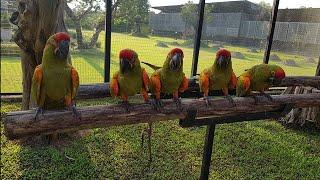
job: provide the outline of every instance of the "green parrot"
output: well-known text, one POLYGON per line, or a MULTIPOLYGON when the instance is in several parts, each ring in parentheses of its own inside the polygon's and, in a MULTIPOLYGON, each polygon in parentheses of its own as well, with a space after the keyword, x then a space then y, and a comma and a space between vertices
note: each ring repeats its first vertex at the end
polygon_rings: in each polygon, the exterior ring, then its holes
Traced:
MULTIPOLYGON (((173 94, 173 99, 180 110, 181 106, 181 102, 179 98, 179 92, 184 92, 188 87, 188 80, 183 72, 183 59, 184 55, 182 50, 178 48, 174 48, 169 52, 165 61, 162 67, 159 67, 145 62, 141 62, 152 68, 155 72, 151 75, 150 80, 150 89, 151 93, 155 95, 155 99, 152 103, 155 109, 159 110, 162 104, 160 97, 160 93, 173 94)), ((151 162, 151 143, 152 123, 148 123, 149 127, 142 131, 142 145, 143 147, 143 142, 145 131, 148 136, 149 162, 151 162)))
POLYGON ((63 32, 58 32, 50 37, 47 41, 43 52, 42 63, 35 68, 34 74, 32 80, 31 94, 36 101, 37 107, 35 116, 35 120, 37 120, 38 115, 43 113, 44 110, 58 109, 62 109, 66 108, 72 110, 73 114, 76 119, 80 119, 80 115, 76 109, 75 99, 79 85, 79 77, 77 72, 73 66, 69 63, 70 61, 69 51, 70 37, 67 33, 63 32))
POLYGON ((136 52, 130 49, 124 49, 120 51, 119 56, 120 66, 120 70, 115 73, 110 83, 110 92, 112 96, 116 97, 120 97, 123 99, 122 103, 125 107, 128 112, 129 108, 128 96, 133 96, 140 92, 144 99, 147 104, 149 101, 149 97, 147 92, 149 83, 149 78, 144 68, 141 68, 140 62, 138 56, 136 52))
POLYGON ((237 81, 236 96, 241 97, 248 96, 252 96, 255 98, 253 95, 252 91, 259 91, 261 95, 265 96, 269 99, 272 100, 271 96, 264 93, 264 91, 268 90, 271 85, 271 81, 274 80, 280 80, 284 78, 285 77, 285 73, 283 69, 280 66, 276 65, 263 64, 259 64, 252 67, 239 76, 237 81))
POLYGON ((210 104, 208 100, 209 90, 222 90, 225 96, 230 102, 234 104, 234 103, 231 97, 228 92, 229 87, 231 89, 235 88, 237 80, 235 73, 233 71, 232 67, 231 54, 228 50, 224 49, 219 49, 221 50, 217 51, 216 56, 214 62, 212 66, 203 70, 200 75, 199 81, 200 89, 204 94, 204 100, 206 101, 206 105, 209 106, 210 104))
POLYGON ((146 62, 142 62, 150 67, 156 71, 151 75, 150 80, 150 89, 151 93, 155 95, 155 100, 154 105, 157 110, 163 105, 160 99, 160 93, 173 94, 173 99, 179 109, 181 106, 181 102, 179 98, 179 93, 181 93, 188 89, 188 80, 183 72, 183 61, 184 55, 182 50, 178 48, 174 48, 169 52, 165 61, 162 67, 155 66, 146 62))

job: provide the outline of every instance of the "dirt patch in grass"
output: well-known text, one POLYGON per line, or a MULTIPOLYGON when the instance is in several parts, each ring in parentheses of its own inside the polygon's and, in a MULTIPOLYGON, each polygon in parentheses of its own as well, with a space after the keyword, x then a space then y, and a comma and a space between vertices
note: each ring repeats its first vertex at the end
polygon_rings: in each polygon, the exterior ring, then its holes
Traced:
POLYGON ((311 57, 310 57, 305 60, 309 63, 316 63, 315 59, 311 57))
POLYGON ((270 56, 270 60, 276 62, 280 62, 281 61, 280 57, 276 54, 271 54, 270 56))
POLYGON ((164 47, 164 48, 168 47, 168 45, 162 42, 157 42, 156 45, 158 47, 164 47))
POLYGON ((240 52, 232 52, 232 57, 234 58, 241 59, 245 59, 245 56, 240 52))
POLYGON ((251 48, 247 51, 253 53, 258 53, 258 50, 254 48, 251 48))
POLYGON ((288 59, 284 61, 283 64, 289 66, 297 67, 298 66, 296 62, 294 62, 296 61, 292 59, 288 59))

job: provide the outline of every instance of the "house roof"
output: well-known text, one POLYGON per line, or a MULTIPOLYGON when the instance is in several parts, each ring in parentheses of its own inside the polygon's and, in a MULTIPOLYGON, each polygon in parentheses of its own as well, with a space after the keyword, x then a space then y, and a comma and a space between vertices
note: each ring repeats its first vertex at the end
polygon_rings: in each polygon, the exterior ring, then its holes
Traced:
MULTIPOLYGON (((216 13, 230 13, 241 12, 250 14, 255 13, 260 10, 260 6, 256 4, 246 0, 235 0, 237 1, 218 2, 206 3, 206 5, 213 5, 213 7, 212 11, 216 13)), ((158 10, 159 10, 164 13, 177 13, 181 12, 181 8, 185 5, 174 5, 170 6, 157 6, 151 7, 158 10)))

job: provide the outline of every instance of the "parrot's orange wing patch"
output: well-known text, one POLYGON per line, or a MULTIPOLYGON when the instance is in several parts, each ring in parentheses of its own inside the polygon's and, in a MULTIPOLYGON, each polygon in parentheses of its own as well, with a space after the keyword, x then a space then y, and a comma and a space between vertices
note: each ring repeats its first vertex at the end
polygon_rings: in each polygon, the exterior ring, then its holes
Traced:
POLYGON ((155 74, 151 76, 150 81, 150 85, 154 91, 155 95, 156 95, 156 99, 160 99, 161 85, 160 75, 159 74, 155 74))
POLYGON ((110 85, 110 92, 113 97, 118 96, 119 94, 119 85, 118 80, 119 74, 117 73, 116 72, 111 80, 110 85))
POLYGON ((179 88, 179 92, 183 92, 188 89, 189 82, 187 78, 185 77, 187 76, 184 76, 179 88))
POLYGON ((242 76, 240 77, 242 82, 243 82, 243 86, 246 92, 247 91, 248 91, 250 87, 251 81, 250 83, 250 78, 245 76, 242 76))
POLYGON ((71 73, 72 87, 71 98, 74 99, 77 93, 79 86, 79 77, 78 73, 75 68, 72 67, 71 69, 71 73))
POLYGON ((200 82, 200 87, 201 91, 203 91, 205 96, 208 96, 209 91, 209 87, 210 79, 208 74, 206 73, 201 73, 200 76, 199 80, 200 82))
POLYGON ((235 89, 236 87, 237 82, 237 78, 234 72, 232 72, 231 79, 229 83, 229 88, 231 89, 235 89))
POLYGON ((31 92, 33 96, 36 100, 38 106, 41 106, 41 87, 43 76, 43 70, 41 65, 38 65, 35 69, 32 80, 32 83, 31 92))
POLYGON ((145 91, 148 91, 149 90, 149 86, 150 80, 148 75, 144 68, 142 69, 142 73, 143 87, 145 91))

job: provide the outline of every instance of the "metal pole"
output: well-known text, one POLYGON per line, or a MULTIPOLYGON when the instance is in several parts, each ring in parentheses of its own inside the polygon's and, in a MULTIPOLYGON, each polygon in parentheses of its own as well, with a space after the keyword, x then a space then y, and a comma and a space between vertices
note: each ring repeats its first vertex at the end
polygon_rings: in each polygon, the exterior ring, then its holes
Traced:
POLYGON ((207 126, 205 141, 204 148, 202 163, 201 171, 200 180, 207 180, 209 175, 209 171, 211 162, 211 158, 213 146, 214 135, 215 129, 216 124, 212 124, 207 126))
POLYGON ((263 63, 268 64, 269 60, 270 53, 272 45, 274 32, 277 18, 278 9, 280 0, 274 0, 273 5, 272 17, 271 18, 269 27, 270 27, 269 33, 267 39, 267 44, 264 56, 263 63))
POLYGON ((199 53, 201 38, 204 15, 205 1, 206 0, 199 0, 198 10, 199 16, 198 14, 197 30, 195 36, 194 46, 193 57, 191 73, 191 77, 195 76, 197 74, 197 70, 198 62, 199 53))
POLYGON ((112 0, 106 0, 106 8, 105 25, 105 57, 104 72, 104 82, 109 82, 110 80, 110 71, 111 53, 111 28, 112 10, 112 0))

